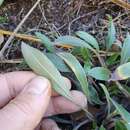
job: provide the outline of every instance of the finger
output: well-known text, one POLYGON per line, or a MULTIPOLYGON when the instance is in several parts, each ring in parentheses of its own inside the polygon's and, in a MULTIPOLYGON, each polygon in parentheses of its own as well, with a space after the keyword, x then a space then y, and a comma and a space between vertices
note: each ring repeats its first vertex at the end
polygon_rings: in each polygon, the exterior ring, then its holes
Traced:
MULTIPOLYGON (((35 77, 37 76, 37 75, 31 72, 27 71, 20 71, 16 72, 12 72, 4 74, 1 74, 0 77, 0 93, 1 91, 0 98, 0 108, 4 106, 6 104, 12 99, 18 95, 23 89, 26 84, 35 77)), ((65 80, 68 85, 66 86, 69 86, 69 90, 71 88, 71 84, 69 80, 66 77, 65 79, 65 80)), ((59 95, 55 92, 52 92, 52 96, 57 96, 59 95)))
POLYGON ((48 80, 42 77, 36 77, 38 78, 34 78, 31 82, 26 85, 24 90, 13 100, 6 106, 2 109, 0 111, 0 128, 4 130, 32 130, 37 126, 46 110, 47 106, 48 106, 51 94, 50 84, 48 80))
POLYGON ((61 130, 56 123, 56 122, 50 119, 46 119, 42 121, 44 122, 41 123, 41 130, 61 130))
POLYGON ((0 77, 0 93, 1 91, 0 98, 0 107, 4 106, 7 103, 19 93, 21 92, 26 84, 35 77, 37 76, 34 73, 25 71, 20 71, 22 72, 12 72, 4 74, 1 74, 0 77))
POLYGON ((52 97, 51 99, 46 113, 45 116, 46 117, 58 114, 70 113, 75 112, 80 110, 82 106, 84 108, 85 108, 87 104, 87 100, 85 95, 81 92, 73 90, 74 91, 71 91, 74 101, 81 106, 81 107, 78 106, 73 103, 65 98, 61 96, 57 97, 52 97))

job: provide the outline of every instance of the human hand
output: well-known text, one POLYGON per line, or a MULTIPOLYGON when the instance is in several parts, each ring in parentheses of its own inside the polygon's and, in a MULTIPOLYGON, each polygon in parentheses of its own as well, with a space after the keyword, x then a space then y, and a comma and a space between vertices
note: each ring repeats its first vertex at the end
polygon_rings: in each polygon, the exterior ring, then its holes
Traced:
MULTIPOLYGON (((20 71, 22 72, 14 72, 3 74, 0 75, 0 125, 0 129, 5 130, 34 130, 41 120, 43 116, 44 117, 45 117, 58 114, 67 113, 71 113, 80 110, 80 108, 75 105, 74 104, 63 97, 59 95, 56 92, 52 91, 51 93, 51 89, 50 84, 48 80, 42 77, 38 76, 31 72, 24 72, 20 71)), ((51 120, 47 119, 44 119, 41 124, 41 130, 59 130, 59 129, 55 122, 51 120)), ((81 92, 75 91, 71 91, 72 94, 77 103, 84 107, 86 106, 86 98, 81 92)), ((69 89, 71 88, 71 84, 69 80, 65 78, 65 80, 69 87, 69 89)))

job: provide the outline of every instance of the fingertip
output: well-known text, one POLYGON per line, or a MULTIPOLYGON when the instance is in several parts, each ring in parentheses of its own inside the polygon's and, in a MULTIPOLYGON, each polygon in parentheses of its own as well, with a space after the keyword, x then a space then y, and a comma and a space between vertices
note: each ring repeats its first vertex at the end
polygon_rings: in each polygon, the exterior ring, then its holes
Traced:
MULTIPOLYGON (((84 108, 87 106, 87 99, 85 95, 81 92, 80 91, 72 90, 71 93, 73 97, 75 102, 79 105, 84 108)), ((77 105, 76 108, 78 109, 79 108, 80 109, 77 105)))
POLYGON ((69 90, 71 89, 71 82, 68 78, 64 77, 64 79, 67 85, 69 90))
POLYGON ((64 97, 61 96, 53 98, 52 101, 53 107, 52 105, 53 110, 50 115, 60 114, 67 113, 71 113, 81 110, 81 109, 86 107, 87 105, 87 99, 85 95, 81 92, 73 90, 72 92, 71 90, 71 93, 73 97, 74 102, 69 101, 69 100, 64 97))
POLYGON ((56 123, 56 122, 50 119, 46 119, 42 121, 44 122, 41 123, 41 126, 42 130, 61 130, 56 123))
MULTIPOLYGON (((52 96, 51 95, 51 85, 48 79, 45 78, 40 76, 38 76, 33 79, 31 81, 27 86, 27 87, 29 86, 33 86, 34 87, 30 87, 28 90, 28 93, 29 92, 37 94, 43 94, 45 90, 46 91, 47 90, 48 91, 48 95, 52 96)), ((27 91, 26 89, 25 87, 25 91, 27 91)))

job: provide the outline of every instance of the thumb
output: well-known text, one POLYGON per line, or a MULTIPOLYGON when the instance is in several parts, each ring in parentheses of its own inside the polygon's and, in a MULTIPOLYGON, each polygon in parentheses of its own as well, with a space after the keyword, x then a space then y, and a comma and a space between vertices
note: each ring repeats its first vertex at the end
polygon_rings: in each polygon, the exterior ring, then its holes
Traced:
POLYGON ((0 111, 0 129, 5 130, 32 130, 37 126, 46 110, 47 106, 48 106, 51 94, 50 84, 48 80, 42 77, 36 77, 38 78, 34 78, 31 82, 26 85, 24 90, 14 99, 7 105, 2 109, 0 111))

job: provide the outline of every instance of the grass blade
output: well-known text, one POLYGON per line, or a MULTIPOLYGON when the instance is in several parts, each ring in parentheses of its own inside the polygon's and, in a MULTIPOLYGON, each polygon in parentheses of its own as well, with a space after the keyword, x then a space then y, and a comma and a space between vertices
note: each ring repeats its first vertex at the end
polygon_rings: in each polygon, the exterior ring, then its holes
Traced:
POLYGON ((108 91, 105 85, 104 84, 100 84, 100 85, 102 88, 106 96, 106 98, 108 105, 108 116, 110 113, 111 106, 110 101, 110 96, 108 91))

